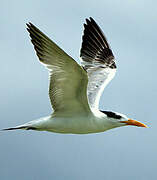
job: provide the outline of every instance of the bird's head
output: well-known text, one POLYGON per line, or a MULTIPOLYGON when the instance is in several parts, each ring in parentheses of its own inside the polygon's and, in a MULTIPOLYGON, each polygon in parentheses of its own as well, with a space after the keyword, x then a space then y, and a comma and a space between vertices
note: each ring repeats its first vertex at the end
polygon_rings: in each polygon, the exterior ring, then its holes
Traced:
POLYGON ((124 115, 119 113, 108 111, 100 111, 107 115, 108 118, 110 118, 110 121, 118 127, 123 126, 132 125, 130 126, 145 127, 145 128, 148 127, 144 124, 138 121, 131 119, 124 115))

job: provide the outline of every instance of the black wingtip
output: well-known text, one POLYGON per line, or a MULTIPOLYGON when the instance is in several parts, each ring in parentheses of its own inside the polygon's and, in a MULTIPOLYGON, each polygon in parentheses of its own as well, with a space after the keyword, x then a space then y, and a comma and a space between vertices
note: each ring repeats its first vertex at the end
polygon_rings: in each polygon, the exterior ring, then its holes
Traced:
POLYGON ((25 24, 27 25, 25 26, 30 27, 32 23, 30 22, 29 22, 25 24))
POLYGON ((90 17, 85 19, 88 25, 89 24, 93 23, 97 24, 95 20, 93 19, 95 18, 90 17))
POLYGON ((27 30, 30 29, 34 29, 32 28, 38 29, 33 23, 30 22, 26 23, 27 29, 27 30))
POLYGON ((91 17, 89 17, 90 21, 93 22, 91 21, 95 22, 95 20, 91 17))
POLYGON ((82 37, 82 46, 80 52, 80 56, 83 60, 88 62, 93 60, 98 61, 100 62, 98 63, 106 63, 106 66, 108 66, 112 68, 116 68, 116 66, 113 59, 114 59, 114 56, 111 49, 103 32, 99 26, 92 17, 90 17, 86 19, 86 23, 84 25, 84 33, 82 37))
POLYGON ((29 33, 30 33, 31 25, 29 21, 27 24, 26 22, 26 28, 29 33))

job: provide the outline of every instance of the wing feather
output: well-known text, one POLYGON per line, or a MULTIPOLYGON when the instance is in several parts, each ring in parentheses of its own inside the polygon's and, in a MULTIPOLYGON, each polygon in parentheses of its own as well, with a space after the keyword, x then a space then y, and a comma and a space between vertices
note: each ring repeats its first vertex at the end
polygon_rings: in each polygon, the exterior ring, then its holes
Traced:
POLYGON ((49 95, 51 103, 52 106, 56 114, 58 111, 61 116, 62 112, 64 115, 64 117, 67 113, 68 115, 73 113, 77 114, 82 113, 88 113, 90 110, 88 103, 87 96, 87 87, 88 79, 87 74, 82 67, 77 64, 77 63, 51 40, 35 26, 31 23, 27 24, 27 29, 29 33, 31 38, 31 42, 32 42, 37 55, 41 63, 45 65, 48 69, 50 73, 50 78, 49 95))
POLYGON ((114 76, 116 71, 116 66, 114 56, 105 36, 100 28, 92 18, 88 19, 86 19, 86 24, 84 24, 84 34, 82 38, 82 45, 80 53, 81 61, 81 63, 83 67, 87 72, 88 76, 88 89, 87 87, 88 101, 89 103, 91 108, 93 108, 98 109, 100 97, 105 87, 111 80, 114 76))

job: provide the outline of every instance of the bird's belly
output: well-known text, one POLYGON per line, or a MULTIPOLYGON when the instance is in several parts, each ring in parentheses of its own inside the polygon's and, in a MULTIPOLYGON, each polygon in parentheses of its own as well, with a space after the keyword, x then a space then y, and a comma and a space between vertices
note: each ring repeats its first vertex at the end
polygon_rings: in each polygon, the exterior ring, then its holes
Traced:
POLYGON ((82 134, 95 133, 104 131, 104 128, 99 124, 95 123, 94 119, 90 118, 86 119, 88 118, 81 117, 83 118, 77 117, 79 118, 75 117, 71 118, 72 117, 68 118, 54 118, 49 121, 51 123, 48 126, 49 128, 45 130, 47 131, 59 133, 67 133, 78 134, 82 134))

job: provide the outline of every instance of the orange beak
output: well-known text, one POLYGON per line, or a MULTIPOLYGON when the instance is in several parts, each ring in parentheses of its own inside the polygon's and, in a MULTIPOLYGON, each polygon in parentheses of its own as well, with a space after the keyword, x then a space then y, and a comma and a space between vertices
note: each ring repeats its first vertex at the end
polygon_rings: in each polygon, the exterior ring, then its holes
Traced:
POLYGON ((121 123, 126 123, 126 125, 131 125, 141 127, 145 127, 146 128, 148 127, 144 124, 138 121, 130 119, 126 120, 128 121, 121 121, 121 123))

